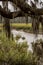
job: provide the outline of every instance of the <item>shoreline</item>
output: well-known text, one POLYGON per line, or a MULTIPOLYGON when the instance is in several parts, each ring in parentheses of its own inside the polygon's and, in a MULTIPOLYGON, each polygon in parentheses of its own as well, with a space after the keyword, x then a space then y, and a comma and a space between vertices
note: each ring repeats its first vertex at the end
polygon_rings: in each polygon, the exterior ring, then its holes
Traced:
MULTIPOLYGON (((14 30, 23 31, 27 33, 34 34, 38 35, 38 34, 43 35, 42 32, 37 33, 37 34, 33 32, 33 31, 21 29, 16 29, 14 30)), ((13 27, 12 29, 14 29, 13 27)))

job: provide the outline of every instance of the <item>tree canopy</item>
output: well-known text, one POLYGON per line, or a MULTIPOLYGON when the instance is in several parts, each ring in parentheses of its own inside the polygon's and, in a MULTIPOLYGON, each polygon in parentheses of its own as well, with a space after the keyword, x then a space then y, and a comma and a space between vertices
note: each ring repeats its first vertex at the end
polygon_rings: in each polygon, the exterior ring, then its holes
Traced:
MULTIPOLYGON (((5 17, 10 18, 14 18, 12 17, 13 15, 15 19, 15 17, 23 16, 27 14, 28 15, 43 15, 43 8, 38 9, 40 8, 35 8, 31 7, 27 2, 26 4, 26 0, 21 0, 23 1, 19 0, 7 0, 9 1, 16 5, 16 6, 20 8, 21 13, 19 12, 10 12, 6 11, 6 14, 4 9, 0 7, 0 14, 5 17), (23 15, 21 14, 24 13, 23 15), (4 16, 4 14, 5 14, 5 15, 4 16)), ((0 0, 1 1, 8 1, 6 0, 0 0)))

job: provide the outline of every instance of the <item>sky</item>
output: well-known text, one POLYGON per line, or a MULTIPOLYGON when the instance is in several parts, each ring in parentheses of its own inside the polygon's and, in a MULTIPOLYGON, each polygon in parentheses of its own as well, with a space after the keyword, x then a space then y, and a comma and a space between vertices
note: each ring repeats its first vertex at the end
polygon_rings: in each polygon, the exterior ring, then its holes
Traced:
MULTIPOLYGON (((8 7, 11 12, 15 11, 14 10, 14 7, 12 6, 10 2, 8 2, 8 7)), ((36 8, 41 8, 43 6, 39 4, 40 2, 41 1, 43 2, 43 0, 40 0, 39 1, 39 2, 36 6, 38 7, 36 8)), ((33 1, 34 4, 34 0, 29 0, 28 1, 28 3, 31 7, 31 5, 30 1, 33 1)), ((2 2, 0 2, 0 4, 3 8, 2 3, 2 2)))
MULTIPOLYGON (((40 1, 42 1, 43 3, 43 0, 39 0, 39 4, 38 2, 36 6, 38 7, 36 8, 41 8, 42 6, 41 4, 40 6, 40 1)), ((34 0, 29 0, 28 0, 28 4, 32 5, 30 4, 31 2, 29 1, 32 1, 34 4, 34 0)))
MULTIPOLYGON (((14 10, 13 6, 9 3, 11 2, 8 2, 8 7, 11 12, 15 11, 14 10)), ((0 4, 3 8, 2 3, 2 2, 0 2, 0 4)))

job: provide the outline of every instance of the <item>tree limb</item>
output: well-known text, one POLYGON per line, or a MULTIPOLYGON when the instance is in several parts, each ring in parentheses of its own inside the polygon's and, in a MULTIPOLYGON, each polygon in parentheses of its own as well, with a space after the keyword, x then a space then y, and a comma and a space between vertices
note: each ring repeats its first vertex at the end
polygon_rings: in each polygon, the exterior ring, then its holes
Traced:
MULTIPOLYGON (((18 17, 24 17, 25 16, 24 12, 20 11, 11 12, 7 11, 5 11, 0 5, 0 15, 2 15, 4 17, 11 19, 18 17)), ((31 17, 32 15, 32 13, 30 13, 27 15, 31 17)))
MULTIPOLYGON (((29 11, 33 12, 31 13, 38 15, 36 14, 40 15, 43 15, 43 8, 39 9, 37 7, 37 9, 30 6, 28 6, 30 5, 26 3, 25 0, 7 0, 13 2, 15 4, 23 11, 25 11, 23 12, 28 14, 29 11), (17 1, 17 5, 16 3, 17 1)), ((0 0, 1 1, 7 1, 5 0, 0 0)))
POLYGON ((2 15, 4 17, 12 19, 17 17, 24 16, 24 15, 21 11, 11 12, 6 11, 2 8, 1 7, 0 5, 0 15, 2 15))

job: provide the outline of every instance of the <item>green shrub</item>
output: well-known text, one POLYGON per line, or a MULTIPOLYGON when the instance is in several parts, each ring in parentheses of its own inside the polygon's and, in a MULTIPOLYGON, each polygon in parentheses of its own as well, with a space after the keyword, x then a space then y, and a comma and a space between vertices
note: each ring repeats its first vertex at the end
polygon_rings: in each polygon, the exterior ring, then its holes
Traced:
POLYGON ((17 41, 16 43, 14 39, 12 42, 11 38, 9 41, 4 34, 3 37, 1 34, 0 36, 0 65, 4 65, 2 64, 9 65, 35 65, 36 63, 35 58, 37 58, 33 56, 32 52, 28 51, 28 44, 25 42, 17 44, 17 41))

